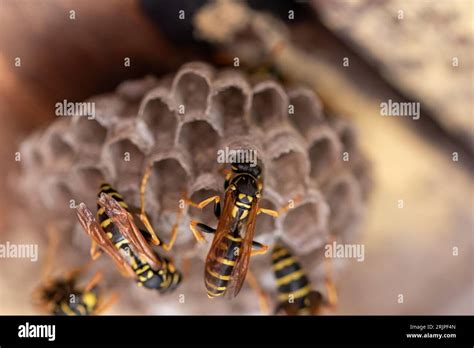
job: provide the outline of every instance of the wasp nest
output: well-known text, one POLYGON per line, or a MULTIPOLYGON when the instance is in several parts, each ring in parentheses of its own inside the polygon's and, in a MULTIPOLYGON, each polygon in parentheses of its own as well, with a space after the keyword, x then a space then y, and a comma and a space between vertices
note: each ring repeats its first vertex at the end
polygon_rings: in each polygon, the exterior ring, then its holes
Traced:
MULTIPOLYGON (((131 205, 139 206, 139 185, 145 166, 152 164, 152 172, 145 196, 148 214, 160 236, 167 241, 184 191, 196 202, 223 191, 224 178, 219 171, 221 165, 217 160, 217 150, 255 149, 263 168, 264 192, 261 206, 278 209, 296 197, 301 197, 291 210, 277 218, 260 215, 257 222, 256 240, 270 244, 279 237, 300 257, 315 285, 322 279, 321 250, 330 233, 335 235, 340 243, 354 240, 370 185, 366 162, 357 145, 357 135, 350 123, 342 118, 324 115, 320 101, 312 91, 305 88, 286 89, 274 80, 264 80, 253 85, 237 69, 218 71, 206 64, 194 62, 185 65, 172 77, 157 79, 150 77, 122 83, 115 92, 91 98, 87 101, 95 104, 95 118, 79 117, 62 117, 45 129, 33 135, 22 143, 23 167, 20 179, 22 189, 38 198, 32 203, 42 216, 62 221, 62 239, 66 247, 70 246, 87 261, 90 242, 78 226, 73 207, 81 201, 94 208, 99 185, 103 180, 112 183, 131 205)), ((203 284, 203 260, 209 245, 197 246, 188 227, 190 217, 213 225, 217 224, 211 207, 201 210, 186 206, 186 211, 172 255, 179 265, 183 257, 190 258, 190 266, 182 285, 175 293, 161 297, 122 279, 118 272, 111 272, 116 282, 132 284, 126 288, 134 296, 122 296, 123 301, 133 298, 133 309, 126 307, 132 313, 258 313, 258 300, 246 286, 234 301, 207 300, 203 284), (179 294, 185 295, 185 305, 178 301, 179 294)), ((267 291, 274 290, 269 256, 256 256, 250 265, 267 291)), ((107 267, 114 268, 110 260, 105 260, 107 267)))

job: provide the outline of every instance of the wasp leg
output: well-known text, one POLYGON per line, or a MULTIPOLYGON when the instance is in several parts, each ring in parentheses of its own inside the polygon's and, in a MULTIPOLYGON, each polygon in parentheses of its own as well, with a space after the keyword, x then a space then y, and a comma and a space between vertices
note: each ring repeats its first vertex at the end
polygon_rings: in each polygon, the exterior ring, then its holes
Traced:
POLYGON ((118 300, 119 296, 118 294, 114 292, 114 293, 111 294, 107 300, 102 302, 98 303, 96 308, 93 312, 92 314, 94 315, 98 315, 104 312, 118 300))
POLYGON ((148 166, 145 170, 144 174, 141 181, 140 188, 140 209, 139 218, 147 230, 151 237, 151 242, 155 245, 159 245, 160 241, 149 220, 146 213, 145 206, 145 191, 147 183, 151 174, 151 166, 148 166))
POLYGON ((176 240, 177 235, 178 231, 179 224, 180 224, 183 212, 183 209, 179 208, 178 207, 179 210, 177 214, 177 218, 175 223, 173 226, 171 234, 171 238, 169 242, 168 243, 164 243, 160 241, 161 244, 163 249, 167 251, 171 250, 176 240))
POLYGON ((214 213, 217 218, 221 217, 220 216, 221 210, 220 200, 220 196, 216 195, 215 195, 204 200, 199 203, 196 203, 189 199, 184 199, 185 203, 193 207, 200 209, 202 209, 209 204, 213 202, 214 202, 214 213))
POLYGON ((100 282, 103 277, 103 274, 99 271, 97 271, 94 275, 89 281, 86 285, 84 289, 86 290, 84 291, 90 291, 100 282))
POLYGON ((295 204, 299 203, 301 200, 301 195, 298 195, 292 199, 284 206, 278 210, 278 214, 281 214, 287 212, 288 210, 293 208, 295 204))
POLYGON ((202 223, 197 223, 196 226, 200 231, 205 233, 214 234, 216 231, 217 230, 209 226, 202 223))
POLYGON ((273 217, 277 217, 279 216, 279 212, 271 209, 259 208, 257 212, 257 214, 259 214, 263 213, 269 215, 273 217))
POLYGON ((189 198, 185 198, 184 201, 187 205, 197 208, 199 208, 198 206, 199 204, 194 202, 190 199, 189 198))
POLYGON ((195 221, 196 220, 191 220, 190 224, 190 228, 195 238, 198 242, 204 242, 205 239, 204 238, 202 234, 196 227, 199 222, 195 221))
POLYGON ((147 231, 151 238, 151 243, 154 245, 158 245, 160 244, 160 240, 157 235, 149 220, 146 214, 141 212, 139 215, 139 218, 145 227, 147 231))
POLYGON ((254 247, 258 247, 258 249, 256 250, 252 250, 251 252, 251 256, 259 255, 264 254, 268 251, 269 247, 268 245, 265 245, 261 243, 254 241, 252 243, 253 248, 254 247))
POLYGON ((197 221, 193 220, 191 220, 190 227, 192 231, 194 236, 198 242, 202 242, 205 241, 204 236, 203 238, 202 232, 207 233, 215 233, 216 230, 213 228, 197 221))
POLYGON ((202 201, 197 205, 197 208, 202 209, 206 206, 212 202, 213 202, 216 204, 220 204, 220 196, 216 195, 202 201))
POLYGON ((259 301, 260 312, 263 314, 270 314, 269 308, 268 297, 261 287, 260 286, 256 278, 250 270, 249 269, 247 275, 246 279, 248 283, 254 292, 257 294, 259 301))
POLYGON ((90 257, 91 255, 92 260, 95 260, 99 258, 102 254, 102 251, 99 247, 98 249, 98 244, 93 240, 92 240, 90 252, 90 257))
POLYGON ((192 201, 188 199, 185 200, 186 203, 197 208, 202 209, 206 206, 212 202, 215 202, 216 204, 220 202, 220 196, 216 195, 215 195, 204 200, 199 203, 195 203, 192 201))
POLYGON ((178 229, 179 224, 182 214, 181 209, 178 213, 177 221, 172 229, 170 242, 166 243, 162 242, 156 233, 150 222, 146 213, 145 202, 145 191, 147 183, 151 174, 151 166, 148 166, 145 170, 144 174, 141 181, 140 188, 140 209, 139 218, 145 227, 147 231, 151 238, 151 243, 155 245, 161 245, 163 249, 167 251, 171 250, 176 240, 178 229))
POLYGON ((263 213, 269 215, 273 217, 277 217, 283 213, 287 212, 289 209, 293 208, 293 206, 301 200, 300 196, 296 196, 294 199, 290 200, 290 202, 278 210, 278 211, 270 209, 260 208, 258 209, 257 214, 263 213))
POLYGON ((215 201, 214 206, 214 213, 217 219, 220 219, 221 211, 221 209, 220 198, 219 201, 215 201))

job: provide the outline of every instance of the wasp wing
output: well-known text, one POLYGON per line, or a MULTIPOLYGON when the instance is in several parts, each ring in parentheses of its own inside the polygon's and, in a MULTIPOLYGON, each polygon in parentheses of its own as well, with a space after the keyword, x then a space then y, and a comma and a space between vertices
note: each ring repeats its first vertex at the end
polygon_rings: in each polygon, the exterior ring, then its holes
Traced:
POLYGON ((234 267, 231 274, 226 293, 226 297, 232 298, 237 296, 241 289, 245 280, 249 267, 250 258, 252 249, 252 244, 254 236, 257 214, 259 205, 259 201, 257 198, 253 203, 248 216, 247 222, 245 225, 246 230, 242 242, 240 254, 234 267))
POLYGON ((85 231, 99 246, 103 250, 110 256, 117 265, 121 272, 126 276, 131 277, 135 277, 135 273, 131 267, 121 255, 113 244, 111 240, 107 237, 92 213, 87 207, 84 203, 80 203, 76 210, 77 215, 80 223, 85 231))
POLYGON ((122 235, 130 242, 132 247, 136 250, 136 252, 145 258, 152 268, 157 269, 160 267, 161 263, 157 258, 155 253, 148 243, 144 236, 136 226, 130 213, 121 206, 120 206, 116 200, 106 193, 102 193, 98 200, 99 205, 104 208, 107 215, 117 227, 122 235))
POLYGON ((233 192, 230 188, 225 192, 224 201, 224 206, 221 212, 220 217, 216 231, 210 248, 206 259, 205 276, 206 280, 206 269, 210 266, 215 263, 218 257, 223 257, 227 251, 219 248, 225 236, 231 229, 232 223, 234 219, 232 216, 232 210, 234 205, 233 192))

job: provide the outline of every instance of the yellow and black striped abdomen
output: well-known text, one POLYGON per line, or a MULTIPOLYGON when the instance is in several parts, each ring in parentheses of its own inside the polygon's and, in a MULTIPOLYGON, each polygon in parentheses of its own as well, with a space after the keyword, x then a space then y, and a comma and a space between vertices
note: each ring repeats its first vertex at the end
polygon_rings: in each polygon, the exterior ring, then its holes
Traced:
POLYGON ((311 286, 301 266, 291 254, 288 249, 280 245, 276 245, 272 252, 272 258, 273 268, 278 288, 278 299, 280 303, 287 303, 291 302, 296 304, 299 308, 303 309, 309 305, 307 297, 311 292, 311 286))
POLYGON ((235 237, 229 234, 228 233, 217 247, 219 249, 216 253, 217 257, 206 264, 205 275, 205 284, 208 296, 210 298, 221 296, 225 293, 229 280, 238 257, 242 241, 241 237, 235 237))

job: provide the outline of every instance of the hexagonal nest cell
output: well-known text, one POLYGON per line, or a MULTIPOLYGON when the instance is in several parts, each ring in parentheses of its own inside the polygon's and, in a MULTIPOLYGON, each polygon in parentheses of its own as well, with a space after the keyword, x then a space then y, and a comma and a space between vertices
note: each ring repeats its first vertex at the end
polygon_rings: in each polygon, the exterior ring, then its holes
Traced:
MULTIPOLYGON (((153 165, 145 197, 151 221, 159 226, 160 236, 168 240, 169 228, 176 217, 177 205, 184 192, 196 202, 216 194, 222 194, 224 178, 220 170, 224 164, 218 163, 217 152, 225 148, 255 150, 258 160, 263 166, 264 188, 261 206, 277 210, 287 205, 292 198, 299 197, 293 206, 275 218, 262 214, 258 216, 256 235, 259 241, 270 244, 280 238, 291 247, 295 254, 309 258, 326 242, 330 233, 345 239, 354 234, 365 207, 365 199, 370 189, 370 172, 367 161, 357 145, 357 133, 353 131, 350 121, 325 115, 318 98, 312 91, 302 88, 287 90, 276 81, 260 81, 255 85, 237 69, 221 71, 203 63, 188 63, 177 72, 173 80, 149 77, 122 83, 115 92, 91 98, 96 104, 96 119, 60 120, 26 139, 20 150, 25 154, 18 183, 28 195, 35 196, 43 214, 52 219, 65 216, 64 211, 69 211, 69 227, 61 232, 68 235, 81 232, 68 201, 85 201, 93 211, 99 183, 104 180, 115 186, 132 205, 138 205, 140 180, 147 165, 153 165), (358 163, 343 165, 342 154, 347 149, 358 163), (179 106, 184 104, 184 113, 180 112, 179 106), (295 112, 289 112, 292 104, 295 112)), ((181 264, 181 254, 194 254, 192 269, 203 269, 195 264, 204 258, 208 247, 195 246, 188 225, 191 218, 216 226, 217 222, 211 205, 202 210, 186 207, 176 246, 180 254, 170 253, 181 264)), ((215 313, 254 313, 256 300, 247 286, 234 301, 214 301, 215 313)), ((187 292, 187 302, 196 303, 186 313, 206 313, 207 299, 200 280, 198 292, 188 284, 182 286, 187 292)), ((255 261, 256 273, 261 280, 271 274, 269 256, 263 255, 255 261)), ((69 238, 77 241, 76 251, 84 254, 84 262, 89 259, 88 238, 69 238)), ((165 297, 154 296, 154 304, 148 314, 160 314, 160 303, 166 304, 165 297)), ((118 281, 127 282, 113 268, 113 264, 107 261, 109 277, 118 281)), ((147 291, 139 288, 134 294, 143 294, 139 301, 150 302, 147 291)), ((193 282, 198 276, 188 278, 193 282)))

